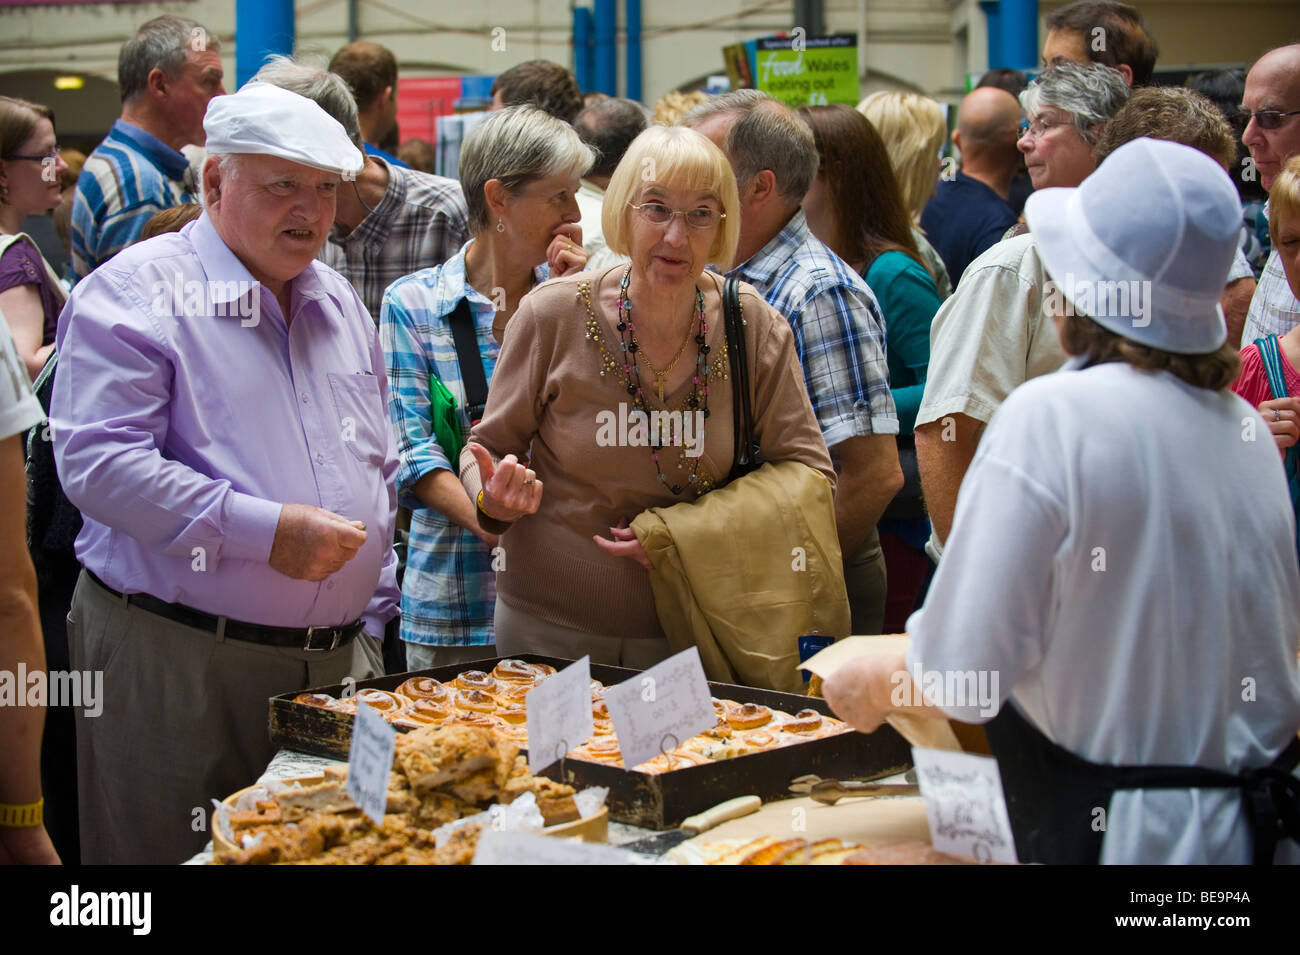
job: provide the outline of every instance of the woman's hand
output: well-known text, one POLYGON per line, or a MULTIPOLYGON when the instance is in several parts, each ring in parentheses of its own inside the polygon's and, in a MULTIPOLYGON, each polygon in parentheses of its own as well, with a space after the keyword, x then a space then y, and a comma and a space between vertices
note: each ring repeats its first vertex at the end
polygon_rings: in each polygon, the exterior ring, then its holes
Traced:
POLYGON ((596 535, 592 536, 595 543, 605 551, 613 556, 631 558, 647 570, 652 570, 653 566, 635 533, 627 524, 626 518, 622 518, 617 527, 610 527, 610 533, 615 540, 611 541, 596 535))
POLYGON ((550 271, 550 276, 554 278, 576 273, 585 269, 589 254, 583 248, 581 227, 575 223, 567 223, 557 228, 547 251, 547 261, 550 271))
POLYGON ((1258 410, 1265 420, 1280 450, 1284 451, 1300 441, 1300 397, 1283 397, 1259 403, 1258 410))
POLYGON ((470 442, 468 447, 478 463, 483 489, 480 509, 489 517, 502 522, 511 522, 527 514, 536 513, 540 505, 543 488, 534 471, 519 463, 515 455, 508 454, 495 466, 491 454, 481 444, 470 442))

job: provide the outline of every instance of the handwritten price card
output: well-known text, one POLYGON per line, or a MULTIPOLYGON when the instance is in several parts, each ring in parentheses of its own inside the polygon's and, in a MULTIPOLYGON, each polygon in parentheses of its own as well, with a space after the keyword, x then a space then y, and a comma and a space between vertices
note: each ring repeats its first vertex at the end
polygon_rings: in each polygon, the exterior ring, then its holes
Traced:
POLYGON ((396 729, 384 720, 378 711, 367 704, 359 702, 354 720, 346 785, 348 793, 368 817, 378 825, 382 825, 387 803, 388 786, 394 755, 396 729))
POLYGON ((939 851, 970 857, 979 861, 1013 863, 1018 861, 997 762, 992 757, 913 747, 913 758, 924 802, 933 845, 939 851))
POLYGON ((528 737, 528 759, 530 771, 536 774, 590 738, 594 731, 591 697, 589 656, 584 656, 529 691, 525 700, 528 737))
POLYGON ((606 691, 605 699, 619 742, 625 769, 631 769, 678 745, 717 723, 711 695, 697 649, 692 647, 606 691))

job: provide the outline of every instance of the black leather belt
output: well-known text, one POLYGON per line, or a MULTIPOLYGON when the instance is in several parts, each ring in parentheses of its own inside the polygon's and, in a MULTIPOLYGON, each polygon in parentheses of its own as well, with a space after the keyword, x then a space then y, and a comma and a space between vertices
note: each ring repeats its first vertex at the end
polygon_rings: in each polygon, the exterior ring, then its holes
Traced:
MULTIPOLYGON (((225 618, 224 634, 227 638, 264 645, 325 652, 345 646, 364 631, 361 619, 347 625, 330 627, 318 626, 303 628, 268 627, 225 618)), ((216 633, 222 618, 179 604, 168 603, 145 593, 124 595, 110 587, 87 569, 86 574, 101 588, 131 605, 183 625, 216 633)))

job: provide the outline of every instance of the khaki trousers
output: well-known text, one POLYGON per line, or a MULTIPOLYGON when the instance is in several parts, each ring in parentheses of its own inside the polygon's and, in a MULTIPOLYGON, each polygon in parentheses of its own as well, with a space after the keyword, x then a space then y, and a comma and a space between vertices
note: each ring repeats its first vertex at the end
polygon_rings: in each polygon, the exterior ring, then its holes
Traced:
POLYGON ((492 659, 498 656, 495 644, 464 646, 426 645, 404 642, 407 671, 427 670, 444 666, 462 664, 478 660, 492 659))
POLYGON ((364 680, 383 673, 379 641, 363 635, 338 650, 324 653, 257 645, 188 627, 133 606, 101 587, 82 571, 67 620, 72 668, 103 672, 103 707, 99 717, 89 718, 77 709, 78 784, 83 864, 177 864, 198 852, 210 838, 211 802, 255 782, 275 752, 268 736, 269 696, 341 681, 348 675, 364 680))
POLYGON ((847 556, 844 561, 845 582, 851 610, 851 632, 855 635, 873 635, 882 633, 887 596, 886 565, 877 530, 873 528, 867 538, 854 554, 847 556))
POLYGON ((665 660, 672 654, 667 639, 625 638, 590 633, 551 623, 511 607, 498 596, 495 606, 494 625, 497 653, 504 657, 530 653, 575 660, 589 654, 591 663, 645 669, 665 660))

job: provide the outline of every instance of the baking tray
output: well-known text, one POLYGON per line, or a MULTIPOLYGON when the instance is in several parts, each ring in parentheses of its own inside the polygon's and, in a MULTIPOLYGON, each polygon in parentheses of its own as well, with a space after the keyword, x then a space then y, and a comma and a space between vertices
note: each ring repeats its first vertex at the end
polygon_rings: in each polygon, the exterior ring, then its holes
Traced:
MULTIPOLYGON (((787 788, 793 778, 811 773, 827 778, 876 778, 904 771, 911 766, 910 746, 887 724, 872 734, 846 733, 660 774, 648 774, 570 758, 554 764, 543 774, 578 787, 607 786, 612 820, 655 830, 675 828, 687 817, 737 795, 754 794, 765 800, 791 797, 787 788)), ((342 683, 283 694, 270 699, 269 731, 272 743, 288 748, 346 761, 351 739, 352 715, 292 702, 298 692, 319 692, 342 696, 342 683)), ((742 702, 750 702, 793 713, 805 707, 832 716, 823 699, 710 681, 712 696, 742 702)), ((374 688, 392 691, 411 676, 426 676, 446 682, 465 670, 491 671, 504 658, 495 657, 357 682, 355 690, 374 688)), ((591 677, 610 687, 641 671, 591 663, 591 677)), ((562 669, 574 661, 535 654, 521 654, 514 658, 562 669)))

